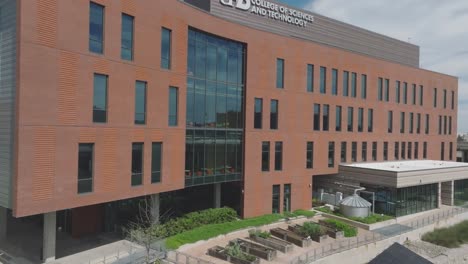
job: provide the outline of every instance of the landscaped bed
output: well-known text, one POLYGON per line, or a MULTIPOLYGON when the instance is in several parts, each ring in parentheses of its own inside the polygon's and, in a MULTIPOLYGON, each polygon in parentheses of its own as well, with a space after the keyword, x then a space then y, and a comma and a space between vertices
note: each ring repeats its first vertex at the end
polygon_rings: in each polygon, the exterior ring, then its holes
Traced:
POLYGON ((246 240, 240 239, 239 238, 230 241, 229 244, 231 246, 235 245, 239 245, 242 251, 260 258, 270 261, 276 258, 277 252, 276 250, 265 246, 254 243, 251 242, 246 240))
POLYGON ((279 252, 287 253, 292 251, 293 249, 293 244, 289 242, 273 237, 270 232, 263 231, 257 230, 249 230, 249 238, 253 241, 266 246, 281 251, 279 252))
POLYGON ((468 243, 468 221, 465 221, 451 227, 446 228, 436 229, 433 232, 427 233, 422 236, 422 240, 430 243, 449 248, 456 248, 468 243))
POLYGON ((292 231, 280 228, 275 228, 270 230, 270 233, 275 236, 281 239, 292 243, 300 247, 307 247, 311 245, 312 240, 306 236, 300 235, 292 231))
POLYGON ((300 225, 293 225, 288 226, 288 230, 292 231, 297 234, 304 237, 308 237, 315 241, 319 243, 321 243, 327 240, 328 238, 325 228, 315 223, 309 222, 304 222, 302 226, 300 225))
POLYGON ((345 218, 358 222, 366 224, 373 224, 389 220, 394 219, 394 217, 386 215, 380 214, 371 214, 370 216, 362 218, 360 217, 347 217, 342 214, 338 211, 336 210, 332 210, 328 207, 324 206, 319 208, 313 208, 316 210, 325 213, 345 218))
POLYGON ((236 264, 256 264, 260 263, 260 259, 256 257, 246 253, 242 251, 239 245, 230 245, 225 248, 218 246, 208 249, 208 255, 227 261, 236 264))
POLYGON ((331 237, 336 238, 341 238, 341 234, 345 237, 353 237, 357 236, 358 232, 357 228, 350 225, 334 219, 327 219, 325 220, 319 220, 319 223, 329 228, 330 229, 335 230, 333 235, 329 234, 331 237))

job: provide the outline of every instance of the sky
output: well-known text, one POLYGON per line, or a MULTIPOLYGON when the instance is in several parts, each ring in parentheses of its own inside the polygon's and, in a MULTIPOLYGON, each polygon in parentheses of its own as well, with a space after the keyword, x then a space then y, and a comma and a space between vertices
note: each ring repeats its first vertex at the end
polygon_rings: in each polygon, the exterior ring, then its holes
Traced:
POLYGON ((458 133, 468 133, 468 0, 397 0, 393 1, 383 0, 296 0, 279 0, 282 2, 296 7, 301 8, 345 22, 404 41, 408 41, 420 47, 420 63, 422 68, 459 77, 458 133))

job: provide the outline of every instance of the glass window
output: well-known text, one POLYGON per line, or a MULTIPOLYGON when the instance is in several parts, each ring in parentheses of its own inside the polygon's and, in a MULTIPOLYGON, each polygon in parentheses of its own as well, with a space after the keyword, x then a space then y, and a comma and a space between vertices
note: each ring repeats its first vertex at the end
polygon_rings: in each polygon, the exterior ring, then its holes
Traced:
POLYGON ((363 117, 364 111, 364 109, 363 108, 359 108, 358 111, 358 132, 363 132, 363 121, 364 115, 363 117))
POLYGON ((403 88, 403 103, 406 104, 408 103, 408 84, 405 82, 404 81, 403 88))
POLYGON ((451 93, 451 109, 454 110, 455 106, 455 93, 453 90, 451 93))
POLYGON ((314 156, 313 154, 314 150, 314 142, 307 142, 306 151, 306 168, 309 169, 313 168, 313 164, 314 156))
POLYGON ((413 132, 414 117, 414 113, 410 113, 409 120, 409 133, 412 134, 413 132))
POLYGON ((380 78, 379 76, 378 81, 378 99, 379 101, 383 101, 383 78, 380 78))
POLYGON ((348 107, 347 124, 347 130, 348 132, 352 132, 353 130, 353 126, 354 116, 353 118, 354 111, 353 107, 348 107))
POLYGON ((385 79, 385 101, 388 102, 389 102, 389 79, 385 79))
POLYGON ((368 109, 368 132, 373 132, 373 109, 368 109))
POLYGON ((401 93, 400 89, 400 85, 401 85, 400 81, 396 81, 396 95, 395 93, 396 98, 396 102, 399 103, 400 103, 400 93, 401 93))
POLYGON ((284 60, 278 58, 277 61, 277 69, 276 76, 277 74, 276 81, 276 87, 279 88, 284 88, 284 60))
POLYGON ((320 131, 320 104, 314 104, 314 130, 316 131, 320 131))
POLYGON ((281 213, 280 212, 280 185, 273 185, 272 194, 272 213, 275 214, 281 213))
POLYGON ((348 71, 344 71, 343 74, 343 96, 349 96, 349 73, 348 71))
POLYGON ((135 124, 145 124, 146 122, 146 82, 138 81, 136 82, 135 97, 135 124))
POLYGON ((103 54, 104 46, 103 48, 104 36, 104 6, 91 2, 90 1, 89 36, 89 51, 96 53, 103 54))
POLYGON ((278 104, 278 100, 271 100, 270 108, 270 129, 274 130, 278 129, 278 112, 279 108, 278 104))
POLYGON ((388 133, 392 133, 393 131, 393 111, 388 111, 388 133))
POLYGON ((434 88, 433 91, 433 104, 434 108, 437 107, 437 88, 434 88))
POLYGON ((357 160, 357 142, 352 142, 352 154, 351 152, 352 156, 351 154, 352 160, 352 162, 356 162, 357 160))
POLYGON ((424 142, 423 145, 423 159, 427 159, 427 142, 424 142))
POLYGON ((170 87, 169 90, 169 126, 177 126, 178 124, 178 88, 174 87, 170 87))
POLYGON ((340 106, 336 106, 336 114, 335 112, 336 116, 335 121, 336 126, 335 130, 338 132, 342 130, 341 126, 342 122, 342 107, 340 106))
POLYGON ((367 142, 362 142, 362 160, 363 162, 367 161, 367 142))
POLYGON ((254 128, 257 129, 261 129, 262 127, 262 116, 263 100, 260 98, 255 98, 255 104, 254 123, 254 128))
POLYGON ((308 64, 307 67, 307 91, 309 92, 313 92, 314 90, 314 65, 310 64, 308 64))
POLYGON ((131 185, 134 186, 142 185, 143 183, 143 143, 133 143, 132 146, 132 163, 131 170, 132 168, 131 175, 131 185))
POLYGON ((351 76, 351 97, 352 97, 356 98, 357 94, 357 74, 353 72, 351 76))
POLYGON ((419 112, 417 115, 416 130, 417 134, 420 134, 421 132, 421 115, 419 112))
POLYGON ((321 94, 325 94, 326 92, 326 71, 327 71, 326 67, 320 67, 320 92, 321 94))
POLYGON ((449 145, 449 160, 452 161, 453 159, 453 142, 450 142, 449 145))
POLYGON ((284 190, 283 211, 286 212, 290 212, 291 210, 291 184, 285 184, 284 186, 284 190))
POLYGON ((448 134, 451 135, 452 135, 452 118, 450 115, 449 119, 448 130, 448 134))
POLYGON ((412 142, 408 142, 408 156, 407 154, 408 159, 412 159, 412 142))
POLYGON ((337 95, 338 93, 338 70, 336 69, 332 69, 332 95, 337 95))
POLYGON ((346 162, 347 154, 347 142, 341 142, 341 162, 344 163, 346 162))
POLYGON ((430 125, 428 124, 430 124, 429 120, 430 120, 429 114, 426 114, 425 123, 425 134, 429 134, 430 129, 430 125))
POLYGON ((280 171, 282 170, 282 166, 283 148, 283 143, 281 142, 275 142, 275 169, 276 171, 280 171))
POLYGON ((406 142, 401 142, 401 159, 406 159, 406 142))
POLYGON ((78 163, 78 194, 89 193, 93 192, 93 174, 94 152, 94 144, 79 144, 78 163))
POLYGON ((414 152, 414 157, 416 160, 419 159, 419 142, 415 142, 414 145, 414 149, 415 147, 414 152))
POLYGON ((377 160, 377 142, 373 142, 372 145, 372 160, 375 161, 377 160))
POLYGON ((134 17, 126 14, 122 13, 122 22, 121 43, 121 58, 125 60, 133 60, 134 28, 134 17))
POLYGON ((108 79, 108 75, 94 74, 93 105, 93 123, 107 123, 107 97, 108 79))
POLYGON ((415 105, 416 105, 416 84, 413 84, 412 87, 412 104, 415 105))
POLYGON ((443 94, 443 98, 444 102, 443 100, 444 103, 443 106, 445 110, 447 107, 447 91, 448 90, 444 89, 443 94))
POLYGON ((388 142, 384 142, 383 153, 384 162, 385 161, 389 160, 388 159, 388 142))
POLYGON ((442 116, 439 115, 439 132, 438 130, 439 133, 437 134, 442 135, 442 116))
POLYGON ((367 97, 367 75, 362 74, 361 77, 361 97, 362 99, 366 99, 367 97))
POLYGON ((329 129, 329 107, 330 109, 329 105, 323 105, 323 131, 328 131, 329 129))
POLYGON ((333 168, 334 167, 335 159, 335 142, 329 142, 328 149, 328 166, 329 168, 333 168))
POLYGON ((441 142, 441 159, 442 161, 445 160, 445 142, 441 142))
POLYGON ((270 142, 262 142, 262 171, 269 171, 270 165, 270 142))
POLYGON ((421 84, 419 87, 419 100, 420 106, 423 106, 424 102, 423 103, 424 99, 424 94, 423 87, 421 84))
POLYGON ((169 29, 163 27, 161 33, 161 68, 166 69, 170 69, 171 67, 171 51, 172 35, 172 31, 169 29))
POLYGON ((405 133, 405 114, 406 113, 402 112, 400 114, 400 133, 405 133))
POLYGON ((395 160, 399 160, 399 142, 395 142, 394 151, 394 158, 395 160))
POLYGON ((444 135, 447 135, 447 116, 444 116, 444 135))
POLYGON ((151 183, 157 183, 161 182, 162 161, 162 143, 160 142, 154 142, 156 143, 152 143, 152 161, 151 166, 152 170, 151 179, 151 183))

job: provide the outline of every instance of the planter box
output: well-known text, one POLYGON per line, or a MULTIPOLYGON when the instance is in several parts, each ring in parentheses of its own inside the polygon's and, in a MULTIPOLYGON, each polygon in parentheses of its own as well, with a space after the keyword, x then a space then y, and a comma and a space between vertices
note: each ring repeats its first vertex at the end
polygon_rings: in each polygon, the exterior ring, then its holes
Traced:
MULTIPOLYGON (((310 237, 311 239, 312 240, 319 243, 325 242, 328 238, 328 237, 327 233, 326 235, 318 236, 312 236, 310 237)), ((300 236, 301 236, 299 231, 300 225, 296 225, 292 226, 288 226, 288 230, 289 230, 300 236)))
POLYGON ((344 231, 340 231, 331 227, 323 220, 319 220, 319 224, 323 226, 326 230, 327 234, 328 235, 333 238, 335 239, 339 239, 344 238, 344 231))
POLYGON ((234 239, 229 242, 230 245, 237 244, 239 244, 241 250, 247 253, 266 260, 270 261, 275 259, 277 254, 276 250, 273 249, 262 245, 257 244, 241 239, 234 239))
POLYGON ((225 252, 225 248, 218 246, 216 246, 209 249, 208 250, 208 255, 215 257, 222 260, 227 261, 234 264, 258 264, 260 263, 260 259, 256 257, 254 261, 249 261, 237 258, 229 255, 225 252))
POLYGON ((312 240, 310 238, 306 238, 300 235, 299 235, 292 231, 279 228, 275 228, 270 230, 270 233, 275 236, 279 238, 292 243, 300 247, 307 247, 311 245, 312 244, 312 240))
POLYGON ((291 243, 274 237, 264 238, 257 236, 253 235, 249 238, 253 241, 266 246, 277 250, 283 253, 287 253, 292 252, 294 247, 291 243))

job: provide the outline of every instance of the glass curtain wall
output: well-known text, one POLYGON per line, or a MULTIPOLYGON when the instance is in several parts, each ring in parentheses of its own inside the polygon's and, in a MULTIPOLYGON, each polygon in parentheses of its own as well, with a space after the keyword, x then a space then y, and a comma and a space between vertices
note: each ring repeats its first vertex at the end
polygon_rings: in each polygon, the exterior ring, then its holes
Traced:
POLYGON ((454 204, 457 206, 465 206, 465 208, 468 204, 468 179, 464 180, 458 180, 454 182, 454 204))
POLYGON ((241 180, 241 175, 243 168, 243 158, 244 98, 245 80, 244 76, 246 45, 241 43, 215 36, 193 29, 189 29, 187 85, 186 132, 186 164, 185 168, 186 186, 198 185, 229 181, 241 180))

